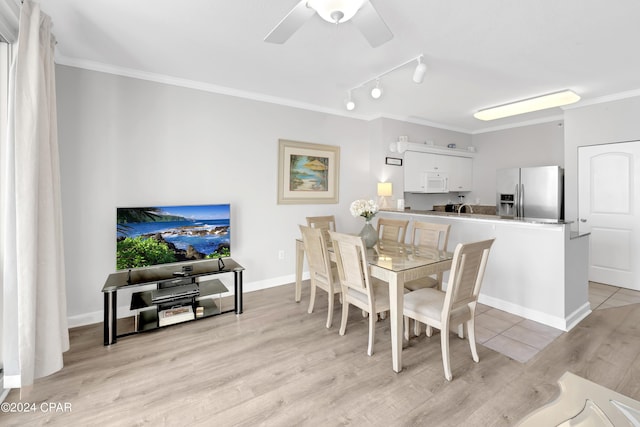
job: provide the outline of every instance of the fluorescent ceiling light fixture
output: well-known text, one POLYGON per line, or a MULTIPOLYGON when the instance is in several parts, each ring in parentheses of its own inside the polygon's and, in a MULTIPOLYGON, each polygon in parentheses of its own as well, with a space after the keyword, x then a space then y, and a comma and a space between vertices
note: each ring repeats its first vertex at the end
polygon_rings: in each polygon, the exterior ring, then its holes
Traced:
POLYGON ((481 120, 487 121, 521 114, 556 107, 572 104, 580 100, 580 96, 570 90, 565 90, 544 95, 481 110, 475 113, 474 117, 481 120))
POLYGON ((381 97, 382 93, 382 89, 380 88, 380 84, 379 80, 380 79, 376 80, 376 86, 372 89, 371 94, 371 95, 374 99, 378 99, 381 97))
POLYGON ((325 21, 336 24, 345 22, 353 18, 360 8, 362 7, 366 0, 309 0, 306 5, 315 10, 325 21))

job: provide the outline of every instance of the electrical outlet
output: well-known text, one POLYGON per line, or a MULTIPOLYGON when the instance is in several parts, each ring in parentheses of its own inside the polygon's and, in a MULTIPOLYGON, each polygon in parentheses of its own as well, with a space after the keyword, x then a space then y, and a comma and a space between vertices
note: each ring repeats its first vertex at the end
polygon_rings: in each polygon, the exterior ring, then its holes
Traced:
POLYGON ((279 250, 278 253, 278 259, 280 260, 284 260, 285 256, 285 251, 283 250, 279 250))

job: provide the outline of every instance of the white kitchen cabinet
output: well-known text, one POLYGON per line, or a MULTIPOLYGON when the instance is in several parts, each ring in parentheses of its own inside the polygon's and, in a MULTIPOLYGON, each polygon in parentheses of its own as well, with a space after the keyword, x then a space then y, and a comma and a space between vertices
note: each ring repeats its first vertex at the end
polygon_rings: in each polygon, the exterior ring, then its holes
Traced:
POLYGON ((473 173, 472 175, 473 160, 467 157, 449 156, 445 156, 449 158, 449 166, 447 170, 449 178, 449 192, 458 191, 471 191, 473 186, 473 173))
POLYGON ((428 153, 414 152, 406 151, 404 159, 404 180, 405 186, 404 191, 407 192, 422 193, 426 192, 425 187, 425 176, 426 172, 432 172, 439 171, 444 172, 444 164, 440 156, 435 155, 428 153))
POLYGON ((432 153, 424 152, 406 151, 404 159, 404 191, 411 193, 428 193, 431 191, 426 190, 425 181, 428 172, 434 172, 441 176, 446 176, 448 181, 448 188, 449 192, 456 191, 471 191, 473 182, 472 175, 472 166, 473 160, 471 157, 432 153))

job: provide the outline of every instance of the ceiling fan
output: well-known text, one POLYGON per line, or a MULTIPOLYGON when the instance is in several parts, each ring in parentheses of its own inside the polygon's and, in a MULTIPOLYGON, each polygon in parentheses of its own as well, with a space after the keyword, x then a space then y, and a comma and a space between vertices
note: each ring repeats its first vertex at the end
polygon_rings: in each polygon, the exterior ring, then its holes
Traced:
POLYGON ((336 25, 351 20, 356 25, 372 47, 377 47, 391 39, 393 35, 369 0, 301 0, 271 31, 264 40, 268 42, 281 44, 285 42, 312 16, 316 13, 326 21, 336 25))

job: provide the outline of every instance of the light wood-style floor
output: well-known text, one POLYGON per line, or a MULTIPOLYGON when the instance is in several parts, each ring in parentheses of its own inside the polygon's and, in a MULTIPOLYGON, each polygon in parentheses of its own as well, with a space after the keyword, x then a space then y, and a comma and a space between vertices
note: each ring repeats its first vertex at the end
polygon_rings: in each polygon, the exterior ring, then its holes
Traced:
POLYGON ((596 310, 569 333, 564 333, 524 364, 479 344, 480 363, 472 363, 467 341, 451 338, 453 381, 448 383, 443 377, 439 336, 412 338, 403 351, 404 370, 398 374, 392 372, 388 318, 377 325, 374 355, 367 358, 367 322, 358 310, 351 310, 346 336, 338 336, 340 303, 336 308, 333 328, 325 329, 326 298, 317 298, 315 313, 307 315, 308 289, 305 285, 301 304, 294 303, 293 284, 245 294, 245 312, 240 317, 232 314, 191 322, 123 339, 111 347, 102 347, 102 324, 71 329, 71 350, 65 354, 65 367, 60 372, 38 381, 29 393, 12 390, 4 402, 34 403, 37 411, 30 413, 0 413, 0 426, 60 425, 65 426, 203 425, 208 426, 511 426, 531 411, 554 398, 558 391, 556 381, 566 370, 640 401, 640 304, 596 310), (71 406, 70 412, 42 411, 42 402, 71 406))

